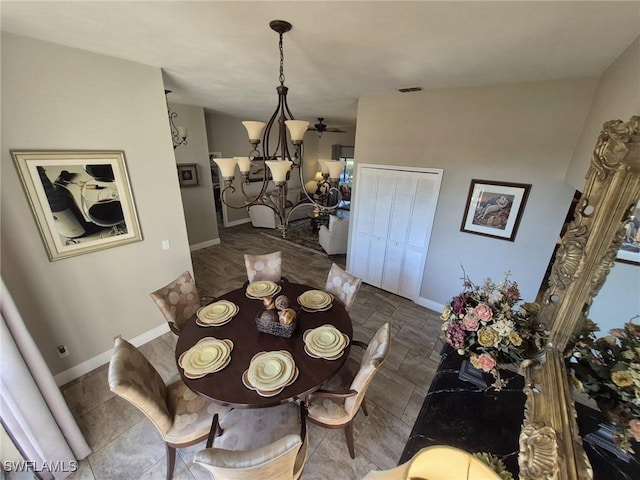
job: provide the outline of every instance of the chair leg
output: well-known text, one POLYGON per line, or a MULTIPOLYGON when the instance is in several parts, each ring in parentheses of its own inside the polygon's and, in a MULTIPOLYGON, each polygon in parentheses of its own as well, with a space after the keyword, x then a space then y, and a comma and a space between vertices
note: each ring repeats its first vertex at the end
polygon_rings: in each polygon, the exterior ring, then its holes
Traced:
POLYGON ((167 467, 166 480, 171 480, 173 475, 174 468, 175 466, 176 452, 175 448, 170 446, 171 445, 167 444, 166 445, 167 467))
POLYGON ((345 427, 345 434, 349 452, 352 459, 355 459, 354 443, 353 438, 353 422, 349 422, 345 427))
POLYGON ((368 413, 367 408, 365 403, 365 399, 363 397, 361 404, 361 408, 365 416, 368 416, 368 413))

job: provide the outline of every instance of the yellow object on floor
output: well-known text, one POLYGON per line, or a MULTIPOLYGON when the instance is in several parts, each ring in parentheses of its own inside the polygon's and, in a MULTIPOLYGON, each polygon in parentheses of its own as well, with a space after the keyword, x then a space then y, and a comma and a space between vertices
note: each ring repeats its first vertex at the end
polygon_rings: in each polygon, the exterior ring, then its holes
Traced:
POLYGON ((371 471, 362 480, 500 480, 501 478, 496 472, 483 462, 469 453, 453 447, 445 446, 432 446, 420 450, 408 461, 394 469, 383 471, 371 471))

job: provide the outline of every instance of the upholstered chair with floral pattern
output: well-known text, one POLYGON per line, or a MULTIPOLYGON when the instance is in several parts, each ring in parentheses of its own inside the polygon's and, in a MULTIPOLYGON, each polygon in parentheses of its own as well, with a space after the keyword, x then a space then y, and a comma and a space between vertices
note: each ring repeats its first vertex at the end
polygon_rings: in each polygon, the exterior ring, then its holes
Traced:
POLYGON ((365 394, 372 380, 387 356, 390 344, 390 328, 389 323, 385 323, 376 333, 368 344, 355 340, 351 344, 365 349, 358 371, 353 379, 349 380, 342 375, 338 375, 333 378, 321 389, 309 394, 305 400, 308 411, 308 419, 314 423, 324 427, 333 429, 344 428, 348 447, 351 457, 355 458, 353 438, 353 421, 360 407, 367 416, 368 414, 364 400, 365 394))
POLYGON ((215 480, 286 480, 297 479, 301 476, 307 455, 307 437, 304 404, 287 403, 273 407, 250 409, 236 409, 228 414, 218 423, 218 419, 214 418, 206 449, 196 453, 194 463, 208 471, 215 480), (221 429, 222 434, 217 436, 221 429))
POLYGON ((194 280, 190 272, 186 271, 183 274, 165 286, 149 294, 158 307, 166 319, 172 332, 178 335, 189 320, 195 315, 197 311, 202 305, 216 300, 216 298, 211 296, 200 296, 194 280))
POLYGON ((326 292, 331 293, 342 303, 347 311, 349 311, 354 302, 359 289, 362 283, 361 279, 350 274, 334 263, 331 267, 326 281, 325 290, 326 292))
POLYGON ((244 254, 244 259, 249 283, 268 280, 266 281, 280 282, 282 269, 282 255, 280 250, 276 252, 260 255, 254 255, 244 254))
POLYGON ((115 340, 115 345, 109 366, 108 379, 111 391, 129 402, 142 411, 158 430, 166 445, 167 465, 166 479, 171 480, 175 463, 176 448, 182 448, 202 442, 208 437, 212 419, 216 415, 222 419, 231 408, 220 406, 209 401, 192 391, 180 380, 167 386, 157 371, 138 349, 118 335, 115 340))

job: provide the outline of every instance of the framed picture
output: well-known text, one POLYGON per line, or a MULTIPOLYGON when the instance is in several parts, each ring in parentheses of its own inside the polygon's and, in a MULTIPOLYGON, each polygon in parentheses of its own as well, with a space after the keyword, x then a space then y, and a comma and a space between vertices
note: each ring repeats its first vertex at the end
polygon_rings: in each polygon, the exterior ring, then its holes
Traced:
POLYGON ((530 184, 524 184, 505 182, 498 182, 472 179, 469 191, 461 227, 461 231, 507 240, 514 241, 531 186, 530 184))
POLYGON ((640 200, 639 200, 632 214, 630 221, 626 226, 622 245, 617 254, 616 259, 619 262, 640 265, 640 200))
POLYGON ((179 180, 180 187, 198 186, 199 184, 197 168, 197 164, 178 164, 177 168, 179 180))
POLYGON ((11 151, 16 166, 50 260, 58 260, 143 240, 127 173, 123 151, 11 151))

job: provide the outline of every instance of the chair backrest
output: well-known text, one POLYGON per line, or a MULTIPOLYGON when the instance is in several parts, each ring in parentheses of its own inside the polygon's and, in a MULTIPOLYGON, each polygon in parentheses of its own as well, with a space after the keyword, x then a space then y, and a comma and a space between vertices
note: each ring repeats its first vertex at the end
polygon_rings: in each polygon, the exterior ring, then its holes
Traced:
POLYGON ((179 333, 201 306, 199 294, 194 280, 189 271, 186 271, 170 283, 163 287, 149 294, 158 307, 170 325, 174 325, 176 329, 172 328, 173 333, 179 333))
POLYGON ((114 350, 109 364, 108 377, 109 385, 112 392, 128 401, 139 409, 152 421, 163 437, 173 424, 173 419, 170 414, 167 404, 167 388, 159 373, 136 347, 120 337, 116 337, 114 350))
POLYGON ((301 471, 294 472, 297 455, 303 443, 300 435, 290 434, 266 446, 252 451, 240 451, 212 448, 197 452, 193 461, 208 471, 215 480, 291 480, 298 477, 301 471))
POLYGON ((350 274, 334 263, 329 271, 325 287, 325 291, 333 294, 342 302, 346 310, 349 311, 355 300, 358 291, 363 280, 350 274))
POLYGON ((358 392, 355 396, 345 399, 345 409, 352 417, 356 414, 359 408, 371 381, 386 357, 390 346, 390 327, 389 323, 385 323, 378 330, 374 336, 370 341, 363 355, 359 370, 352 382, 350 388, 358 392))
POLYGON ((282 256, 281 251, 260 255, 254 255, 244 254, 244 258, 248 280, 251 283, 256 281, 267 280, 276 282, 280 282, 282 269, 282 256))

